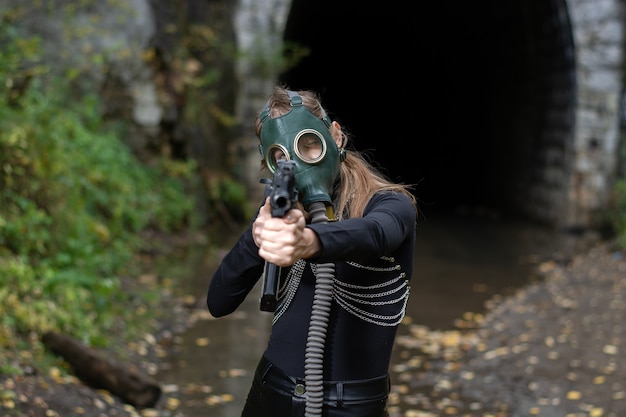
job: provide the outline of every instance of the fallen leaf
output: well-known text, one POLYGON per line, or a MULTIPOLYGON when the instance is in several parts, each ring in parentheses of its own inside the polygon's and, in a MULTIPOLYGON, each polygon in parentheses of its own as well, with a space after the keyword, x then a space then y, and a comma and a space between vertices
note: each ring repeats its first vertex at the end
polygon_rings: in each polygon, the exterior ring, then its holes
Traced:
POLYGON ((204 338, 200 338, 196 339, 196 345, 201 347, 209 345, 210 341, 210 339, 206 337, 202 337, 204 338))
POLYGON ((617 346, 613 345, 605 345, 603 348, 603 353, 611 355, 614 355, 618 353, 618 349, 617 346))
POLYGON ((569 391, 566 396, 567 399, 572 400, 579 400, 582 396, 580 392, 578 391, 569 391))

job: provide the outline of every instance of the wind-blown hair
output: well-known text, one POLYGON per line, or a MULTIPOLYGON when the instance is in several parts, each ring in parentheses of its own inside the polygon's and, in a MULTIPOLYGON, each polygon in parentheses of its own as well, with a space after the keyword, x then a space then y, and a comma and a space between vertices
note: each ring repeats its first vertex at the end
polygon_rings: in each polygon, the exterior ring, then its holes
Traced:
MULTIPOLYGON (((338 220, 346 218, 355 218, 362 217, 366 206, 374 194, 381 192, 394 192, 406 194, 417 206, 416 197, 410 192, 410 186, 390 181, 384 174, 370 163, 361 152, 354 149, 348 149, 349 137, 342 128, 341 132, 342 142, 340 148, 345 148, 346 158, 340 165, 340 171, 339 180, 335 186, 332 198, 335 212, 338 216, 338 220)), ((291 108, 290 98, 286 87, 276 86, 268 101, 269 107, 269 117, 275 118, 287 113, 291 108)), ((326 114, 319 97, 315 92, 305 90, 296 91, 302 98, 304 106, 320 119, 326 114)), ((255 135, 260 138, 262 124, 258 113, 255 122, 255 135)), ((262 167, 267 168, 263 160, 262 167)))

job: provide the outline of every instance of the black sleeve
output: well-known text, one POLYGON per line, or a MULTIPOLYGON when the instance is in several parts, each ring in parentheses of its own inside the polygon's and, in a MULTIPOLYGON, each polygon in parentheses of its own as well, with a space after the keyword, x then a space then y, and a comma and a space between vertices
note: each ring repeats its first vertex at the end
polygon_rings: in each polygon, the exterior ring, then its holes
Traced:
POLYGON ((408 196, 400 193, 385 192, 375 195, 368 204, 363 217, 334 222, 307 225, 318 235, 322 247, 321 252, 316 258, 310 260, 316 262, 361 261, 392 254, 404 241, 411 238, 415 232, 416 216, 416 208, 408 196))
POLYGON ((232 313, 244 300, 261 276, 266 262, 258 254, 258 248, 254 242, 252 235, 252 222, 230 251, 224 258, 212 277, 207 294, 207 305, 210 312, 214 317, 220 317, 232 313))

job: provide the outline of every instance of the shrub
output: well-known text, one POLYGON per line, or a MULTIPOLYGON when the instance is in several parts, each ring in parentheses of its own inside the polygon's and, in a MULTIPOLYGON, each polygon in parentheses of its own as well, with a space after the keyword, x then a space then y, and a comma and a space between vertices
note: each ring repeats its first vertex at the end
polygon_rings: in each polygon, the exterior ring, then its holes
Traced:
POLYGON ((140 246, 139 232, 148 229, 180 231, 194 224, 194 201, 189 189, 195 168, 192 163, 170 161, 148 166, 139 163, 121 139, 122 131, 104 126, 100 114, 100 102, 96 96, 70 97, 63 79, 54 79, 37 60, 37 40, 17 39, 5 22, 0 20, 0 45, 4 46, 0 60, 0 79, 4 80, 0 97, 0 353, 0 371, 19 372, 15 364, 21 352, 30 352, 30 361, 37 362, 44 354, 38 335, 51 330, 66 332, 94 346, 107 345, 111 331, 121 323, 123 332, 137 331, 134 324, 148 326, 152 321, 141 318, 152 310, 144 306, 146 300, 129 293, 123 286, 121 277, 140 246))

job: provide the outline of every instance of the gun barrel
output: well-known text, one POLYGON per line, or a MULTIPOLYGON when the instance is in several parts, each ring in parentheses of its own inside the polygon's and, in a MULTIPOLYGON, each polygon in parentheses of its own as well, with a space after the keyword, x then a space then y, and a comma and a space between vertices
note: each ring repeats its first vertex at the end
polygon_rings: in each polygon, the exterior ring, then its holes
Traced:
POLYGON ((270 202, 272 206, 272 217, 284 217, 287 211, 292 208, 290 196, 286 193, 279 194, 273 195, 270 202))

